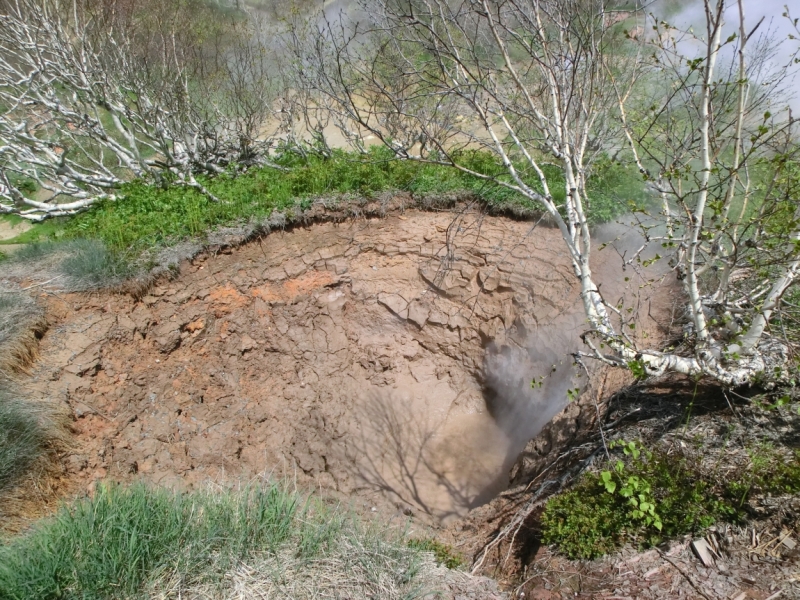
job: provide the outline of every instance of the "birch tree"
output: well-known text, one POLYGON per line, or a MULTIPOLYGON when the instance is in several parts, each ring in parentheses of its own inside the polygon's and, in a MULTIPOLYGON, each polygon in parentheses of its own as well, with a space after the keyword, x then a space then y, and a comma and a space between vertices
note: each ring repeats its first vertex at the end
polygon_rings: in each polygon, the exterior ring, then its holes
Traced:
POLYGON ((763 375, 786 378, 789 346, 769 329, 783 296, 797 278, 799 214, 785 214, 795 158, 790 115, 766 106, 787 82, 787 70, 770 68, 769 47, 753 48, 754 33, 741 9, 738 26, 729 35, 723 22, 724 0, 704 0, 706 26, 698 35, 684 33, 640 11, 604 0, 383 0, 369 3, 370 21, 322 20, 322 25, 293 29, 292 46, 300 79, 314 91, 355 148, 363 148, 369 135, 393 150, 397 158, 444 164, 512 190, 538 207, 560 231, 578 281, 587 322, 584 356, 653 376, 669 372, 711 377, 727 385, 741 385, 763 375), (631 268, 645 268, 642 251, 656 244, 683 287, 687 324, 683 341, 668 348, 646 348, 626 334, 627 317, 618 306, 605 301, 592 273, 592 198, 587 186, 595 160, 607 153, 636 165, 660 206, 641 221, 645 244, 625 261, 631 268), (474 150, 486 150, 496 158, 497 170, 475 167, 474 150), (553 189, 545 172, 555 164, 563 176, 563 189, 553 189), (772 231, 769 247, 761 241, 781 214, 782 232, 772 231), (764 279, 751 286, 755 270, 764 279))
POLYGON ((244 166, 264 163, 276 131, 265 131, 268 123, 276 124, 274 106, 278 90, 267 53, 250 19, 221 16, 199 2, 160 3, 143 0, 7 0, 0 10, 0 213, 14 213, 30 220, 73 214, 102 199, 116 199, 120 185, 136 177, 154 184, 190 186, 216 201, 197 177, 218 174, 233 165, 244 166))

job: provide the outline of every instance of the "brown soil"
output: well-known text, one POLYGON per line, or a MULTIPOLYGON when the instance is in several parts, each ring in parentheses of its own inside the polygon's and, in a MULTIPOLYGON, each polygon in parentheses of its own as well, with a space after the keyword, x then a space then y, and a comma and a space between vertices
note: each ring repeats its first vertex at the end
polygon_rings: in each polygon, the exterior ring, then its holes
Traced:
POLYGON ((565 404, 568 375, 535 391, 528 385, 539 367, 565 363, 565 337, 574 337, 580 325, 577 291, 557 230, 485 215, 410 211, 387 218, 323 224, 276 233, 233 250, 185 263, 175 280, 159 284, 138 301, 126 295, 99 293, 50 296, 50 316, 57 321, 41 342, 41 357, 27 386, 44 396, 62 398, 73 410, 79 450, 68 458, 71 472, 89 482, 106 477, 123 480, 139 477, 158 483, 188 487, 210 479, 246 479, 264 473, 290 476, 341 494, 390 499, 402 510, 446 518, 485 502, 508 484, 507 473, 523 445, 565 404), (496 385, 487 408, 485 350, 491 343, 496 385))
MULTIPOLYGON (((530 224, 471 214, 454 223, 452 214, 411 212, 386 219, 319 225, 276 234, 216 257, 206 256, 184 266, 176 280, 160 284, 139 301, 110 293, 72 294, 51 300, 50 311, 58 320, 41 342, 41 357, 29 386, 43 395, 62 397, 73 409, 79 450, 69 458, 70 471, 85 480, 143 478, 157 483, 190 487, 210 479, 246 479, 264 473, 285 475, 349 496, 359 494, 375 505, 388 498, 407 513, 415 511, 445 519, 486 501, 507 485, 507 472, 519 449, 487 411, 481 374, 486 343, 521 339, 539 323, 549 323, 573 311, 577 293, 556 231, 542 227, 529 237, 530 224)), ((540 406, 552 416, 561 405, 540 406)))
MULTIPOLYGON (((91 491, 98 480, 143 481, 185 488, 216 482, 241 482, 266 475, 290 477, 306 488, 318 488, 385 516, 399 515, 425 527, 448 523, 453 545, 469 558, 514 505, 501 498, 463 520, 465 513, 489 501, 511 484, 528 480, 581 433, 597 426, 595 402, 623 384, 625 376, 604 374, 578 402, 567 405, 568 390, 587 387, 569 355, 578 348, 583 319, 574 277, 557 229, 473 212, 410 212, 299 227, 184 262, 172 280, 160 280, 143 296, 108 292, 43 294, 51 326, 40 342, 40 355, 24 385, 32 394, 62 400, 72 410, 75 447, 65 458, 67 481, 59 489, 91 491)), ((644 282, 629 271, 620 275, 613 247, 595 253, 595 268, 605 294, 626 299, 638 313, 642 334, 658 330, 656 321, 668 317, 671 295, 661 287, 651 303, 651 288, 630 293, 644 282)))

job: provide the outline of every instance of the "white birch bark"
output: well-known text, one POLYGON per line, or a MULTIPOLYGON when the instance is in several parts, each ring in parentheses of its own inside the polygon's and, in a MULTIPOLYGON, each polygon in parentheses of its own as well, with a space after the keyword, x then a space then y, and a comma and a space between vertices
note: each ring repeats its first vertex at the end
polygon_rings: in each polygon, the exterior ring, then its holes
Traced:
POLYGON ((275 92, 264 50, 254 47, 257 32, 245 20, 229 33, 236 52, 216 57, 221 72, 211 73, 223 82, 222 86, 196 80, 204 74, 175 40, 179 30, 161 36, 162 57, 146 57, 137 46, 148 41, 149 31, 137 31, 136 24, 123 26, 113 21, 114 14, 93 0, 11 0, 0 13, 0 179, 0 210, 34 220, 79 212, 101 199, 114 199, 122 182, 138 177, 152 183, 188 186, 196 189, 210 200, 216 200, 198 180, 199 175, 215 176, 228 168, 268 163, 267 155, 275 134, 266 135, 265 123, 273 116, 272 96, 275 92), (14 181, 33 181, 44 193, 44 198, 31 198, 14 181))

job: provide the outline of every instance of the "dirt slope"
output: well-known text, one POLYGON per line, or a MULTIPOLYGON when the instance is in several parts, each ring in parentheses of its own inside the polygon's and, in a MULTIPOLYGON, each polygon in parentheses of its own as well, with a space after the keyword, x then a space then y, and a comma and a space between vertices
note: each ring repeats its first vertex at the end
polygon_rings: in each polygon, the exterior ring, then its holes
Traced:
MULTIPOLYGON (((110 292, 46 295, 51 328, 40 342, 40 358, 25 386, 34 393, 67 402, 75 418, 76 450, 66 459, 71 480, 84 490, 103 477, 124 481, 140 478, 168 486, 189 487, 211 481, 243 481, 266 474, 282 475, 382 510, 446 521, 486 502, 508 486, 510 469, 528 441, 567 404, 567 391, 581 385, 568 352, 576 350, 584 323, 573 275, 557 229, 466 211, 429 212, 410 210, 379 219, 358 219, 275 232, 251 243, 183 263, 174 279, 156 284, 142 299, 110 292), (532 390, 532 378, 545 383, 532 390)), ((603 255, 596 266, 606 290, 619 291, 602 272, 615 273, 603 255)), ((573 406, 568 417, 574 420, 581 413, 573 406)))
POLYGON ((73 409, 80 450, 69 458, 71 470, 90 480, 106 477, 124 480, 139 476, 163 484, 190 486, 209 479, 244 479, 266 472, 287 474, 344 494, 386 492, 401 508, 446 517, 486 500, 506 484, 505 474, 512 460, 508 438, 486 411, 481 375, 486 343, 515 337, 572 309, 577 295, 555 231, 541 227, 529 237, 530 224, 471 214, 454 223, 452 214, 410 212, 385 219, 321 225, 276 234, 227 253, 186 264, 176 280, 158 285, 140 301, 110 293, 73 294, 52 299, 50 311, 59 320, 42 341, 41 358, 29 385, 40 393, 63 398, 73 409))
MULTIPOLYGON (((450 523, 440 536, 471 558, 519 502, 507 494, 461 518, 511 484, 519 491, 582 432, 596 428, 594 398, 605 398, 624 383, 621 372, 604 373, 581 401, 567 405, 567 390, 582 385, 569 359, 584 325, 576 286, 557 231, 533 224, 471 213, 405 211, 382 219, 359 219, 276 232, 257 241, 184 263, 173 280, 159 282, 141 299, 108 292, 44 295, 51 327, 40 342, 40 356, 24 385, 31 393, 65 401, 74 416, 75 449, 66 457, 68 488, 90 491, 97 480, 144 481, 185 488, 216 482, 242 482, 267 474, 283 475, 386 516, 414 517, 418 524, 450 523), (532 379, 543 381, 542 387, 531 388, 532 379)), ((540 549, 515 592, 523 597, 638 597, 695 596, 699 581, 714 598, 742 589, 746 563, 737 567, 737 576, 700 572, 684 543, 673 557, 680 569, 659 555, 625 553, 594 563, 571 563, 540 549), (619 573, 607 566, 637 564, 619 573), (549 584, 557 571, 561 584, 549 584)), ((641 335, 656 333, 660 322, 670 320, 670 287, 648 288, 631 303, 631 291, 644 283, 629 271, 620 275, 613 248, 596 252, 594 269, 607 298, 624 298, 639 315, 641 335), (630 276, 627 291, 619 278, 630 276)), ((491 585, 469 580, 459 598, 501 597, 491 585)), ((748 588, 748 597, 765 598, 771 593, 748 588)))

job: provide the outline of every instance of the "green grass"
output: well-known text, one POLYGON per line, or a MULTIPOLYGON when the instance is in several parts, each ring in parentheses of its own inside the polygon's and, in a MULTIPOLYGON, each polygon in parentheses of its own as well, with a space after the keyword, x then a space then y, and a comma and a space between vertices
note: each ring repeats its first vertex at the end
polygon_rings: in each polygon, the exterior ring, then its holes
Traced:
POLYGON ((745 505, 753 494, 759 493, 776 495, 800 493, 800 450, 795 450, 788 458, 780 453, 770 444, 764 443, 750 449, 748 453, 750 457, 750 469, 729 481, 727 485, 727 490, 730 496, 740 505, 745 505))
MULTIPOLYGON (((295 207, 306 208, 312 198, 348 194, 366 198, 387 190, 404 191, 419 195, 430 195, 469 191, 487 205, 500 209, 507 208, 536 209, 529 200, 496 184, 488 183, 451 168, 408 161, 393 160, 386 149, 376 146, 365 156, 337 150, 328 158, 312 154, 304 157, 291 153, 284 154, 276 160, 286 171, 268 167, 256 169, 237 176, 221 176, 202 182, 221 202, 213 203, 193 189, 176 187, 160 188, 137 182, 128 183, 120 190, 121 200, 105 202, 73 218, 48 221, 5 243, 21 243, 62 237, 99 239, 114 253, 133 259, 146 249, 169 245, 189 237, 200 237, 216 227, 267 217, 275 210, 282 211, 295 207)), ((596 168, 591 190, 592 222, 604 222, 627 211, 630 201, 641 202, 645 198, 641 179, 636 171, 608 161, 601 161, 596 168)), ((504 171, 491 154, 480 152, 467 152, 462 162, 480 173, 499 174, 504 171)), ((548 178, 556 200, 565 196, 563 180, 557 168, 547 167, 548 178)), ((528 176, 532 186, 539 187, 534 177, 528 176)))
POLYGON ((455 551, 451 546, 442 543, 432 538, 414 538, 408 540, 407 545, 411 548, 432 553, 437 563, 449 569, 456 569, 460 567, 464 564, 464 558, 455 551))
POLYGON ((483 184, 456 171, 442 167, 390 160, 385 152, 375 149, 367 158, 339 151, 329 158, 314 155, 304 158, 291 154, 281 157, 278 162, 286 171, 270 168, 258 169, 236 177, 222 176, 203 182, 221 202, 215 204, 193 189, 173 187, 162 189, 136 182, 127 185, 121 190, 124 200, 105 203, 66 222, 65 233, 67 237, 85 237, 101 239, 114 251, 134 255, 148 248, 168 245, 186 238, 202 236, 217 227, 244 221, 265 218, 275 210, 282 211, 295 207, 305 208, 313 197, 348 194, 368 197, 383 191, 393 189, 419 193, 443 193, 456 190, 481 189, 483 184))
POLYGON ((629 459, 624 460, 623 479, 633 475, 649 483, 663 527, 660 531, 631 516, 630 500, 619 493, 608 493, 599 473, 590 472, 583 475, 573 487, 549 500, 542 517, 542 541, 547 544, 555 544, 561 552, 574 559, 592 559, 614 551, 627 542, 646 548, 685 534, 698 534, 717 522, 739 522, 749 513, 751 499, 760 494, 800 493, 800 451, 794 451, 788 458, 770 446, 760 446, 750 450, 751 464, 721 478, 700 468, 695 459, 655 451, 649 458, 629 459))
POLYGON ((139 485, 128 487, 109 485, 98 487, 94 497, 61 509, 56 516, 37 525, 33 531, 0 544, 0 599, 78 599, 143 598, 160 594, 193 596, 193 592, 215 590, 219 592, 237 580, 260 590, 279 590, 281 594, 263 597, 311 597, 330 579, 346 593, 349 586, 359 590, 358 597, 411 598, 420 585, 418 579, 421 555, 384 527, 369 527, 342 510, 302 496, 274 483, 236 491, 226 490, 180 493, 139 485))
MULTIPOLYGON (((0 386, 0 493, 10 488, 27 473, 33 464, 45 454, 51 440, 48 429, 41 421, 35 406, 17 398, 8 390, 0 386)), ((3 310, 2 297, 0 297, 0 310, 3 310)))

